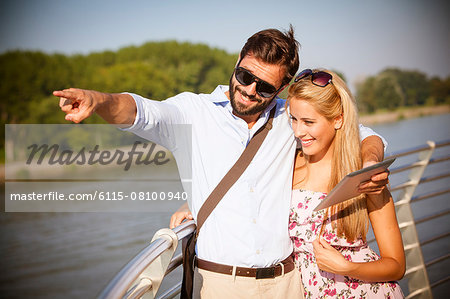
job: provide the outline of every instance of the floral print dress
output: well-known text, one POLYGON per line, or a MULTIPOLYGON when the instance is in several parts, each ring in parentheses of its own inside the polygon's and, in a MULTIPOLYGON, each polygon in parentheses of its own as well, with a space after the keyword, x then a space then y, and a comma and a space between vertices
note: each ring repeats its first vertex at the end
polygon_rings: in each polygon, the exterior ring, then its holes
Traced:
MULTIPOLYGON (((314 212, 313 209, 325 198, 326 194, 307 190, 295 189, 292 194, 289 224, 289 232, 294 245, 294 252, 296 267, 300 269, 306 298, 404 298, 403 294, 399 285, 395 282, 389 282, 371 283, 340 275, 323 271, 318 268, 313 252, 313 247, 312 243, 317 237, 321 231, 323 220, 326 214, 324 210, 314 212)), ((337 236, 336 229, 332 227, 331 222, 328 218, 322 231, 323 236, 332 246, 343 254, 346 259, 355 262, 366 262, 378 260, 379 256, 374 251, 370 249, 365 241, 358 239, 353 242, 349 242, 344 238, 337 236)))

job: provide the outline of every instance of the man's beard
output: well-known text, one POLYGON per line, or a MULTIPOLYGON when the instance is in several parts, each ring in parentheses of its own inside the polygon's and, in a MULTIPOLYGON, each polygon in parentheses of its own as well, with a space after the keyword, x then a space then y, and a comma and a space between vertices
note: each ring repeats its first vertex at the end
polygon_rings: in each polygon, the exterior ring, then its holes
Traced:
POLYGON ((234 72, 231 78, 230 77, 229 87, 230 101, 233 109, 233 113, 238 116, 243 116, 254 115, 260 113, 266 109, 271 103, 273 98, 269 100, 268 99, 264 100, 260 99, 257 95, 249 95, 243 90, 236 91, 243 95, 251 100, 255 101, 256 105, 253 105, 249 107, 242 104, 242 103, 235 101, 235 95, 236 87, 233 81, 234 72))

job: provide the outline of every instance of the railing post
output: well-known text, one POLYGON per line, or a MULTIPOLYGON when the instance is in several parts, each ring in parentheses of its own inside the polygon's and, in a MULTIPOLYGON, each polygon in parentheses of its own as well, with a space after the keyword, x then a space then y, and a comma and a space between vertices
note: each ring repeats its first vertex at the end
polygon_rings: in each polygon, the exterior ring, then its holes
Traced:
POLYGON ((409 180, 406 186, 401 191, 396 204, 396 212, 399 225, 402 232, 403 243, 405 251, 406 261, 406 271, 405 276, 408 280, 409 295, 406 297, 418 299, 425 298, 432 298, 432 294, 429 281, 428 276, 423 257, 411 207, 410 202, 416 188, 426 168, 435 148, 435 143, 431 141, 427 141, 430 149, 420 152, 416 165, 420 165, 411 170, 408 176, 409 180))
POLYGON ((171 229, 165 228, 156 232, 152 239, 152 242, 159 238, 165 238, 172 242, 172 246, 164 252, 145 269, 139 276, 132 285, 135 285, 125 294, 124 298, 131 299, 138 298, 142 298, 146 299, 155 298, 157 292, 161 284, 178 244, 178 237, 171 229))

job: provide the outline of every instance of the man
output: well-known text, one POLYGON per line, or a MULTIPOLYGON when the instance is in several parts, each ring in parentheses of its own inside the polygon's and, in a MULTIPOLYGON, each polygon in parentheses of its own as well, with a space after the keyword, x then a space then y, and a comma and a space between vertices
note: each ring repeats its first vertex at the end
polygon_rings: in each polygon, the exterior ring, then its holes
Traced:
MULTIPOLYGON (((205 200, 242 153, 255 132, 267 122, 270 110, 275 107, 273 126, 249 167, 227 193, 205 222, 198 237, 197 244, 198 260, 207 265, 195 270, 194 296, 205 298, 250 298, 254 297, 277 298, 301 298, 302 294, 299 273, 291 267, 292 246, 288 233, 288 220, 294 155, 296 144, 287 117, 284 101, 275 96, 287 86, 299 68, 298 45, 292 29, 285 33, 272 29, 261 31, 249 38, 242 50, 235 69, 230 79, 230 87, 219 86, 210 94, 183 93, 162 102, 151 101, 133 94, 107 94, 91 91, 72 89, 54 92, 55 96, 61 97, 60 104, 62 110, 67 113, 66 119, 78 123, 95 112, 112 124, 132 124, 127 130, 167 147, 177 152, 179 144, 171 126, 175 124, 188 124, 192 126, 192 197, 189 203, 194 219, 205 200), (282 270, 261 279, 246 273, 248 269, 275 267, 282 270), (231 275, 218 273, 218 268, 229 268, 231 275)), ((365 164, 383 160, 383 145, 378 137, 372 136, 363 140, 363 153, 365 164)), ((369 182, 364 190, 376 189, 385 184, 386 177, 380 176, 378 182, 369 182)), ((362 129, 363 136, 371 135, 368 129, 362 129)))

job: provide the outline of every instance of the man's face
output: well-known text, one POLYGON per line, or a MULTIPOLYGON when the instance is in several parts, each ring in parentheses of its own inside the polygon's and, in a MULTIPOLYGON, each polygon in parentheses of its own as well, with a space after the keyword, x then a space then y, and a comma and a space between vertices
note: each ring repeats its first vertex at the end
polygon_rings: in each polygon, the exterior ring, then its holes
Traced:
MULTIPOLYGON (((240 116, 247 116, 259 114, 267 108, 275 95, 269 98, 265 98, 256 93, 256 89, 257 83, 255 82, 247 86, 240 84, 236 79, 234 72, 230 80, 230 101, 235 115, 240 116)), ((240 62, 239 66, 245 69, 258 78, 272 85, 277 89, 281 87, 283 78, 285 74, 284 67, 272 64, 268 64, 250 55, 246 55, 240 62)))

